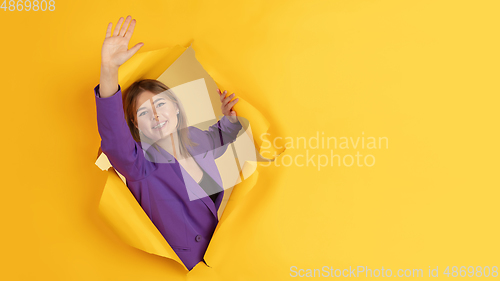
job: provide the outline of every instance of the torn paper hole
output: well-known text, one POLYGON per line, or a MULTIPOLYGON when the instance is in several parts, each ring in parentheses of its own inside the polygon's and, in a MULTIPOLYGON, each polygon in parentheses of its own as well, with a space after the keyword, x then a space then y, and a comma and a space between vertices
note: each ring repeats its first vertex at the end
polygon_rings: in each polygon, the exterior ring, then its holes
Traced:
MULTIPOLYGON (((172 56, 179 53, 179 48, 174 48, 169 52, 162 50, 139 54, 122 66, 119 80, 121 85, 130 85, 136 80, 149 78, 158 80, 170 86, 172 90, 179 94, 179 98, 184 100, 183 104, 191 114, 187 118, 190 126, 203 130, 214 124, 217 119, 221 120, 220 103, 216 91, 217 85, 203 69, 194 56, 194 51, 189 47, 173 61, 172 56), (162 74, 158 72, 158 66, 174 61, 162 74), (198 93, 196 97, 190 96, 198 93)), ((168 243, 149 218, 133 195, 127 187, 127 181, 123 175, 114 169, 104 153, 100 153, 96 163, 102 170, 108 170, 108 179, 99 206, 100 213, 108 223, 122 239, 130 245, 145 251, 175 260, 184 266, 177 252, 168 243)), ((269 124, 257 110, 240 98, 238 115, 251 118, 240 118, 243 128, 238 134, 237 138, 225 147, 219 149, 220 155, 214 159, 218 168, 223 165, 224 169, 218 169, 220 174, 220 181, 225 190, 231 192, 225 192, 217 213, 218 218, 227 214, 223 212, 233 189, 240 183, 255 173, 256 165, 251 163, 270 160, 261 157, 256 146, 252 132, 266 132, 269 124)), ((187 188, 191 202, 210 195, 195 187, 187 188)), ((182 179, 194 180, 192 176, 181 168, 182 179)), ((207 156, 195 153, 195 157, 207 156)), ((218 155, 215 149, 211 154, 218 155)), ((232 201, 233 206, 237 203, 232 201)))

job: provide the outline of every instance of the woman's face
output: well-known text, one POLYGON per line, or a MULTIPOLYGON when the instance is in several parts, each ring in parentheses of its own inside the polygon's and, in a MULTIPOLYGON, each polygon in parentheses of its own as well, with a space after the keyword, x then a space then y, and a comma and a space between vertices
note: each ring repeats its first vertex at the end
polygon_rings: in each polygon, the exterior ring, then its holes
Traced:
POLYGON ((178 109, 174 103, 164 94, 155 94, 148 91, 144 91, 137 97, 137 122, 136 126, 143 134, 154 142, 167 136, 176 131, 177 122, 178 122, 177 116, 178 109))

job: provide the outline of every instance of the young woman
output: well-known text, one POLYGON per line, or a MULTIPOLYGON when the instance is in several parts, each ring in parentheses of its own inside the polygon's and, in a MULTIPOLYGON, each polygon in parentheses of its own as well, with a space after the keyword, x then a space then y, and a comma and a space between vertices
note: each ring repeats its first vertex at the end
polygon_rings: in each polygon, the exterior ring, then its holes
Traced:
POLYGON ((231 100, 234 96, 219 92, 223 117, 206 131, 193 127, 187 127, 186 116, 181 104, 173 92, 165 84, 153 79, 146 79, 135 82, 122 94, 118 79, 118 67, 132 57, 144 44, 140 43, 128 50, 128 44, 133 32, 136 21, 129 16, 124 21, 122 16, 111 34, 112 22, 108 26, 102 49, 102 58, 100 82, 94 89, 97 112, 98 131, 101 137, 101 148, 115 169, 125 177, 129 188, 148 216, 185 265, 190 270, 203 259, 206 250, 218 222, 217 211, 221 203, 224 191, 215 160, 225 152, 228 144, 234 141, 242 127, 235 112, 232 108, 239 99, 231 100))

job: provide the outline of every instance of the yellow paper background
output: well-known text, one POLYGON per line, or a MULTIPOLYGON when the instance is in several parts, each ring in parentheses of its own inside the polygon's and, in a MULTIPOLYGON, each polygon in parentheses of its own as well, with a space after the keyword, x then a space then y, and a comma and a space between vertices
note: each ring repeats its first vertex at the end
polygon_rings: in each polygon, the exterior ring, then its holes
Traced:
MULTIPOLYGON (((290 280, 290 267, 307 268, 365 266, 372 268, 422 268, 425 275, 429 266, 440 269, 440 279, 445 266, 500 266, 498 165, 499 51, 499 3, 495 1, 427 1, 257 1, 250 3, 227 1, 108 1, 56 1, 55 12, 11 12, 1 9, 2 39, 1 49, 3 97, 2 118, 4 122, 2 144, 4 149, 2 223, 2 272, 7 280, 290 280), (219 84, 239 95, 260 111, 270 123, 269 132, 275 136, 312 138, 318 133, 338 137, 388 137, 390 148, 375 150, 347 149, 334 151, 340 154, 371 153, 377 158, 374 167, 326 167, 319 170, 313 166, 259 166, 255 185, 218 231, 211 247, 215 247, 212 268, 198 266, 187 275, 182 267, 171 260, 146 253, 123 243, 99 216, 98 205, 107 176, 94 165, 99 144, 93 90, 99 81, 100 50, 107 24, 129 14, 138 20, 130 47, 141 41, 145 43, 139 53, 177 45, 187 47, 192 42, 199 61, 219 84)), ((306 148, 286 149, 280 157, 306 155, 306 148)), ((309 150, 310 154, 330 154, 330 149, 309 150)))

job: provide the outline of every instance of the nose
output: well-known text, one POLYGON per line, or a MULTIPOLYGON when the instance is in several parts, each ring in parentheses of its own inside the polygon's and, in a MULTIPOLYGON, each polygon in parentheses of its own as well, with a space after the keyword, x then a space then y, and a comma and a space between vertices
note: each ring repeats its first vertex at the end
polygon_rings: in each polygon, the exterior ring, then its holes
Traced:
POLYGON ((154 120, 158 121, 159 119, 158 118, 158 114, 153 114, 153 120, 154 120))

